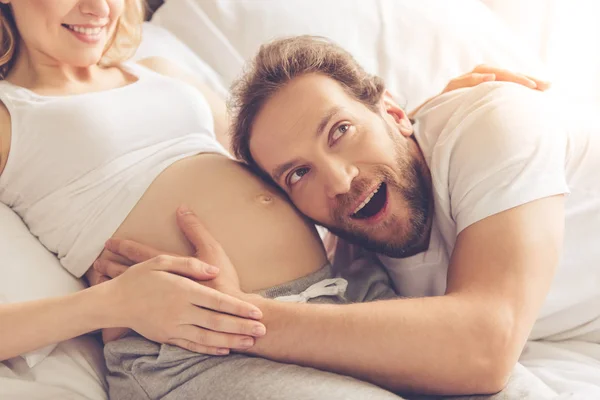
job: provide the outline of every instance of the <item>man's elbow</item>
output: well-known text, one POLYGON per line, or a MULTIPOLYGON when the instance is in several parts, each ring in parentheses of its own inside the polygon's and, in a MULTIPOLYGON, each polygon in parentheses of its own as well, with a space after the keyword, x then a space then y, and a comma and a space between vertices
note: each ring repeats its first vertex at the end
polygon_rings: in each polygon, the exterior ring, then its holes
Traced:
POLYGON ((475 391, 470 394, 490 394, 497 393, 504 389, 507 384, 521 351, 520 344, 516 342, 514 331, 514 326, 512 318, 498 318, 490 324, 489 328, 486 335, 482 335, 479 339, 479 345, 477 350, 479 355, 471 366, 472 376, 476 378, 473 382, 475 391))
POLYGON ((473 375, 477 379, 473 381, 474 385, 473 390, 466 394, 473 394, 488 395, 497 393, 503 390, 507 384, 511 374, 512 368, 506 368, 506 360, 490 360, 487 368, 483 368, 473 375))
MULTIPOLYGON (((398 371, 390 370, 385 380, 380 374, 379 379, 375 379, 376 383, 392 391, 400 393, 417 393, 450 396, 488 395, 498 393, 506 387, 512 371, 508 357, 501 357, 492 353, 480 354, 474 353, 463 361, 444 366, 445 372, 438 370, 432 374, 433 368, 428 374, 424 374, 414 380, 407 379, 405 370, 406 366, 399 362, 398 371)), ((469 354, 470 349, 465 349, 465 354, 469 354)))
POLYGON ((445 386, 439 388, 441 393, 448 395, 484 395, 497 393, 503 390, 508 382, 521 350, 515 334, 514 314, 507 310, 503 312, 497 309, 495 313, 474 313, 467 323, 467 331, 462 331, 456 345, 455 358, 445 365, 445 386))

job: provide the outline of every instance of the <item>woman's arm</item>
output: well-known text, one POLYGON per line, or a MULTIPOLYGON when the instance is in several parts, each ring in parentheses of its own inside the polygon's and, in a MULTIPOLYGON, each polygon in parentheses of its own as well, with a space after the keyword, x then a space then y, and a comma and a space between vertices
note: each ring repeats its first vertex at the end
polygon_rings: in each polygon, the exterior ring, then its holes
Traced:
POLYGON ((118 309, 106 303, 112 299, 106 293, 106 287, 98 286, 65 296, 20 303, 0 305, 0 361, 5 360, 36 349, 90 332, 103 327, 113 325, 117 319, 114 315, 118 309))
POLYGON ((185 257, 159 256, 133 266, 116 278, 76 293, 65 296, 29 302, 0 305, 0 361, 102 328, 124 327, 131 328, 146 338, 161 343, 167 343, 187 348, 192 344, 197 351, 208 354, 227 354, 230 348, 239 348, 243 338, 264 335, 255 333, 257 327, 264 331, 264 325, 254 319, 261 319, 261 313, 255 306, 210 288, 198 284, 193 280, 205 280, 215 278, 215 273, 207 270, 207 265, 194 258, 185 257), (208 331, 217 327, 227 332, 214 335, 218 347, 209 348, 204 341, 208 331), (234 315, 243 317, 239 323, 234 315), (215 316, 210 316, 210 310, 216 311, 215 316))

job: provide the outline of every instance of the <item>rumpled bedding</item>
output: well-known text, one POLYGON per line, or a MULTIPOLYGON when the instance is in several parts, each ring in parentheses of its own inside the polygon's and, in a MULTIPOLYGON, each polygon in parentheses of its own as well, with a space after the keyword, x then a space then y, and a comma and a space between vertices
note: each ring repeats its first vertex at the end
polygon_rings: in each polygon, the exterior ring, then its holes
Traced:
MULTIPOLYGON (((600 400, 600 344, 571 340, 559 342, 537 341, 527 343, 520 362, 515 368, 506 388, 499 393, 491 395, 461 396, 456 397, 442 396, 404 396, 411 400, 600 400)), ((62 342, 48 358, 30 370, 23 359, 17 358, 0 363, 0 399, 18 399, 107 400, 106 383, 104 379, 105 369, 101 346, 94 338, 86 336, 62 342)))
POLYGON ((600 400, 600 343, 574 340, 556 341, 534 341, 528 342, 523 352, 519 363, 514 370, 506 388, 499 393, 492 395, 462 396, 457 397, 439 396, 411 396, 406 399, 415 400, 600 400))

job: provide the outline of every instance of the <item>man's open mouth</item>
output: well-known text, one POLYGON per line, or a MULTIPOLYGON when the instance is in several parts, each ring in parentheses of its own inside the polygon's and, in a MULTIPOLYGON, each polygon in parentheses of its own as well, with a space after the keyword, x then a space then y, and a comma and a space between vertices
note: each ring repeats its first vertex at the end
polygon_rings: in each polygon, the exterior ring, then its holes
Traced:
POLYGON ((386 203, 387 197, 387 185, 382 182, 357 208, 351 216, 352 218, 357 219, 366 219, 374 216, 378 214, 384 207, 386 203))

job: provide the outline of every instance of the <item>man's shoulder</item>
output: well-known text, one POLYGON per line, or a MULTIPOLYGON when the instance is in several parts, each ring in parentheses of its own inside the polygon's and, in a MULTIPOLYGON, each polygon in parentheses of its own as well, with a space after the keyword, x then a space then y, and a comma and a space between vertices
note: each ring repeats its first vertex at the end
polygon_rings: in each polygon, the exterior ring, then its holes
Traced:
POLYGON ((541 92, 527 88, 521 85, 508 82, 486 82, 473 87, 460 89, 442 94, 429 102, 414 116, 421 129, 420 134, 438 136, 443 132, 454 129, 463 123, 464 119, 473 118, 480 120, 493 117, 493 112, 499 105, 508 103, 516 111, 526 104, 525 110, 537 104, 547 103, 546 96, 541 92))
POLYGON ((566 161, 569 134, 564 124, 559 122, 560 114, 551 100, 542 93, 513 84, 492 83, 470 91, 446 124, 430 154, 430 167, 434 185, 447 213, 456 224, 458 233, 469 225, 486 217, 534 200, 555 194, 568 192, 564 168, 566 161))
POLYGON ((439 143, 446 142, 445 149, 449 148, 447 142, 451 136, 456 134, 457 129, 465 129, 464 120, 476 118, 480 120, 489 117, 489 113, 493 108, 494 99, 516 95, 511 93, 515 88, 511 86, 496 82, 482 83, 474 87, 457 89, 438 96, 424 105, 414 118, 416 122, 415 131, 415 137, 428 162, 439 143))
POLYGON ((540 139, 549 139, 553 137, 553 132, 558 135, 563 133, 559 128, 563 126, 557 123, 559 113, 553 102, 543 93, 513 83, 497 82, 489 82, 464 90, 457 90, 455 94, 449 92, 426 107, 419 119, 416 136, 428 161, 433 157, 449 159, 458 152, 462 155, 476 153, 484 157, 500 152, 504 155, 524 147, 532 149, 537 146, 540 139))

